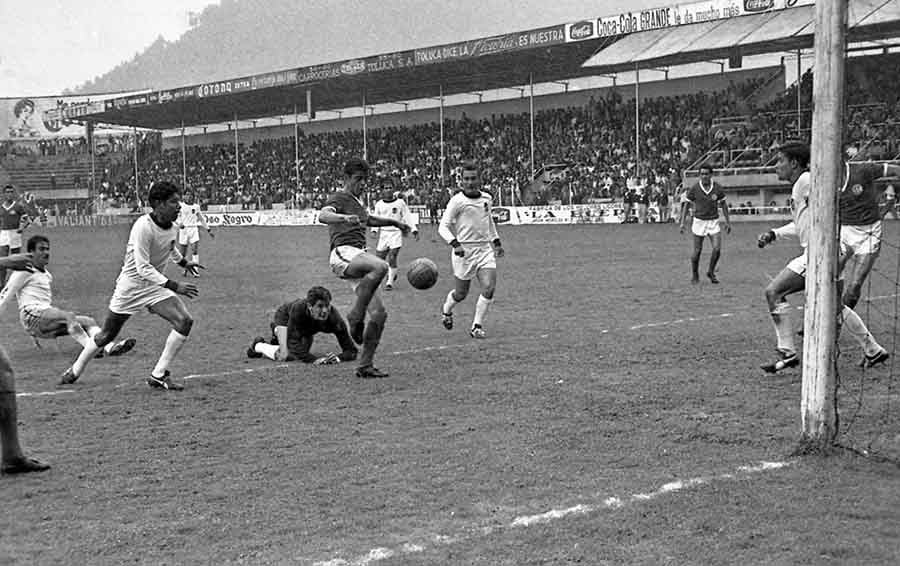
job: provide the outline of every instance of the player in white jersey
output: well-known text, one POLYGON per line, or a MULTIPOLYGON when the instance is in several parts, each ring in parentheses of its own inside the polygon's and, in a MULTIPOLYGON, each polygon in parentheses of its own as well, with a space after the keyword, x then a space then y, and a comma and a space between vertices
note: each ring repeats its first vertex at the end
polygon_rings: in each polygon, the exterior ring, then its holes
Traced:
MULTIPOLYGON (((47 268, 50 257, 50 240, 44 235, 34 235, 27 241, 26 250, 33 255, 34 271, 18 271, 11 276, 0 293, 0 312, 14 296, 18 304, 20 322, 27 333, 35 339, 35 343, 40 347, 38 338, 53 338, 68 335, 84 347, 90 338, 100 332, 100 327, 92 317, 78 314, 52 306, 52 275, 47 268)), ((121 355, 131 350, 137 342, 132 338, 116 342, 110 342, 98 355, 106 354, 113 356, 121 355)))
MULTIPOLYGON (((372 229, 372 233, 378 236, 376 247, 376 255, 388 262, 388 274, 386 278, 385 290, 392 290, 397 277, 397 258, 403 243, 404 236, 400 229, 393 226, 385 226, 372 229)), ((376 202, 373 215, 394 220, 410 226, 413 237, 418 241, 419 235, 415 220, 404 200, 396 196, 392 188, 385 188, 382 192, 382 198, 376 202)))
POLYGON ((442 307, 442 322, 447 331, 453 328, 452 310, 467 297, 472 279, 477 277, 482 289, 476 304, 473 322, 469 332, 473 338, 486 338, 482 323, 493 301, 496 284, 496 257, 503 257, 504 253, 491 213, 492 195, 481 190, 480 173, 475 162, 468 162, 463 166, 461 178, 462 190, 454 195, 447 204, 439 225, 439 234, 453 249, 451 257, 455 282, 454 289, 449 292, 442 307))
POLYGON ((168 367, 187 339, 193 324, 193 319, 179 295, 194 299, 199 293, 196 285, 168 279, 164 273, 167 264, 170 260, 191 271, 203 267, 187 260, 176 250, 177 227, 175 223, 180 207, 180 192, 176 185, 166 181, 153 183, 150 188, 148 200, 153 211, 138 218, 132 226, 123 263, 101 332, 88 342, 74 363, 62 375, 62 384, 74 383, 82 374, 87 364, 100 348, 114 340, 128 319, 145 308, 168 321, 172 326, 160 358, 146 381, 151 387, 172 390, 183 390, 183 385, 170 379, 168 367))
MULTIPOLYGON (((0 473, 7 474, 19 474, 46 471, 50 466, 37 460, 25 456, 18 439, 18 417, 15 387, 15 377, 11 362, 3 347, 0 345, 0 456, 0 473)), ((32 259, 29 254, 15 254, 0 258, 0 268, 14 270, 29 270, 33 268, 32 259)))
MULTIPOLYGON (((178 239, 179 251, 184 258, 189 258, 195 264, 200 264, 199 253, 199 227, 203 227, 211 238, 215 237, 211 229, 208 225, 201 211, 199 204, 195 203, 193 193, 186 193, 176 222, 179 228, 178 239), (190 257, 188 253, 188 247, 190 247, 190 257)), ((191 272, 185 269, 184 276, 192 275, 199 278, 199 272, 195 270, 191 272)))
MULTIPOLYGON (((795 347, 793 326, 790 317, 791 308, 785 297, 804 290, 807 265, 807 248, 811 227, 811 220, 808 209, 812 191, 809 168, 810 152, 808 144, 800 141, 789 141, 780 147, 776 171, 779 180, 790 182, 793 186, 791 203, 792 221, 785 225, 758 235, 758 246, 762 248, 780 238, 794 236, 798 238, 803 251, 801 255, 791 261, 766 287, 765 294, 776 333, 778 357, 775 361, 761 366, 764 371, 771 373, 799 365, 800 361, 795 347)), ((871 367, 882 363, 889 358, 888 352, 878 344, 856 312, 843 304, 840 316, 840 323, 862 347, 864 351, 863 367, 871 367)))

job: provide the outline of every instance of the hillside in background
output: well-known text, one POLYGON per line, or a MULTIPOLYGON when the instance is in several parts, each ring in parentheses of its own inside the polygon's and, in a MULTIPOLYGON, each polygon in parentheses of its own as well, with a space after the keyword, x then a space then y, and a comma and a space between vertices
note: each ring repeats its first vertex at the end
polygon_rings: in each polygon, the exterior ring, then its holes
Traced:
POLYGON ((396 0, 384 3, 362 0, 222 0, 220 4, 208 6, 200 15, 198 24, 176 41, 170 42, 160 37, 144 51, 106 73, 75 88, 74 93, 122 91, 148 88, 160 89, 220 80, 258 73, 462 40, 567 21, 562 8, 544 10, 532 17, 522 13, 514 19, 496 17, 497 6, 482 3, 460 4, 449 2, 428 3, 427 9, 420 0, 396 0))

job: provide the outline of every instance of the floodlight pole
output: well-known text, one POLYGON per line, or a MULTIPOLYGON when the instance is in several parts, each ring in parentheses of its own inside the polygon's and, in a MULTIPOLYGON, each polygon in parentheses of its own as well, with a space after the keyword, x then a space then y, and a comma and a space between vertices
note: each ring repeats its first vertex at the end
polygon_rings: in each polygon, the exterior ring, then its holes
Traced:
POLYGON ((533 73, 529 74, 530 95, 529 99, 530 131, 530 147, 531 179, 533 180, 535 176, 535 144, 534 121, 534 92, 533 73))
POLYGON ((440 138, 439 142, 440 148, 440 173, 439 177, 440 181, 440 190, 443 191, 445 187, 445 150, 444 127, 444 98, 442 85, 439 85, 439 124, 440 138))
POLYGON ((182 119, 181 128, 181 143, 182 163, 183 169, 182 190, 187 191, 186 159, 185 136, 185 127, 184 122, 182 119))
POLYGON ((801 417, 802 431, 801 441, 811 450, 828 450, 837 432, 837 417, 834 405, 838 302, 840 298, 836 285, 837 267, 837 188, 842 177, 843 167, 841 147, 842 115, 844 99, 845 57, 848 0, 834 0, 827 2, 816 2, 815 19, 813 90, 813 121, 811 151, 811 166, 810 233, 804 326, 801 417))
POLYGON ((90 145, 91 169, 91 198, 93 199, 97 197, 96 186, 95 159, 95 149, 96 145, 95 142, 96 130, 95 125, 89 122, 87 130, 90 132, 90 145))
MULTIPOLYGON (((299 161, 299 118, 297 105, 295 103, 294 108, 294 123, 295 167, 295 189, 298 193, 300 190, 299 161)), ((310 111, 309 104, 307 110, 308 116, 310 111)))
POLYGON ((640 113, 639 90, 640 79, 639 76, 639 68, 637 64, 635 66, 635 89, 634 93, 635 103, 635 168, 636 178, 639 182, 640 166, 640 113))
POLYGON ((133 127, 134 144, 133 142, 134 149, 133 154, 134 164, 135 192, 139 202, 141 199, 140 195, 141 195, 139 179, 138 158, 138 142, 137 131, 136 127, 133 127))
POLYGON ((235 158, 235 162, 236 182, 238 190, 242 189, 241 188, 240 176, 239 161, 239 152, 238 129, 238 122, 237 115, 235 112, 234 119, 234 136, 235 158))
POLYGON ((363 147, 363 159, 368 161, 367 150, 367 109, 366 94, 365 89, 362 94, 362 125, 363 147))
POLYGON ((797 117, 797 132, 798 138, 801 134, 801 129, 802 125, 801 118, 801 111, 802 107, 801 102, 802 67, 801 60, 801 51, 799 48, 797 51, 797 93, 796 99, 798 116, 797 117))

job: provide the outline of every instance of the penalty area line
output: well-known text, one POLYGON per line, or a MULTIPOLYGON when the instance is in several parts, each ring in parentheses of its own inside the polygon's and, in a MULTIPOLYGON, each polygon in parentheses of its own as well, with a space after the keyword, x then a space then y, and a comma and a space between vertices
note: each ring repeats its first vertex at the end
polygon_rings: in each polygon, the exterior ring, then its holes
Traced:
POLYGON ((596 497, 568 507, 551 509, 541 513, 509 517, 492 526, 470 524, 450 533, 419 534, 393 546, 379 546, 353 558, 336 558, 313 562, 314 566, 368 566, 379 561, 401 557, 472 540, 481 536, 501 534, 505 532, 558 521, 569 517, 590 515, 640 504, 670 494, 700 487, 711 483, 745 479, 752 475, 781 469, 790 466, 790 462, 781 461, 777 462, 762 462, 753 465, 739 466, 735 472, 695 477, 666 483, 651 491, 634 493, 629 495, 596 497))

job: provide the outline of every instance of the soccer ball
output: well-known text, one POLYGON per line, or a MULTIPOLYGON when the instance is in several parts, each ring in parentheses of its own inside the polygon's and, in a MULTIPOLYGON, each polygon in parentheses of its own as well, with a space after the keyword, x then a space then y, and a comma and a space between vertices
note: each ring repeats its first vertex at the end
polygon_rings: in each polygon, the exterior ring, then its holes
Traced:
POLYGON ((437 265, 431 260, 427 258, 417 258, 411 262, 407 274, 407 279, 414 288, 422 290, 429 289, 437 282, 438 276, 438 272, 437 265))

